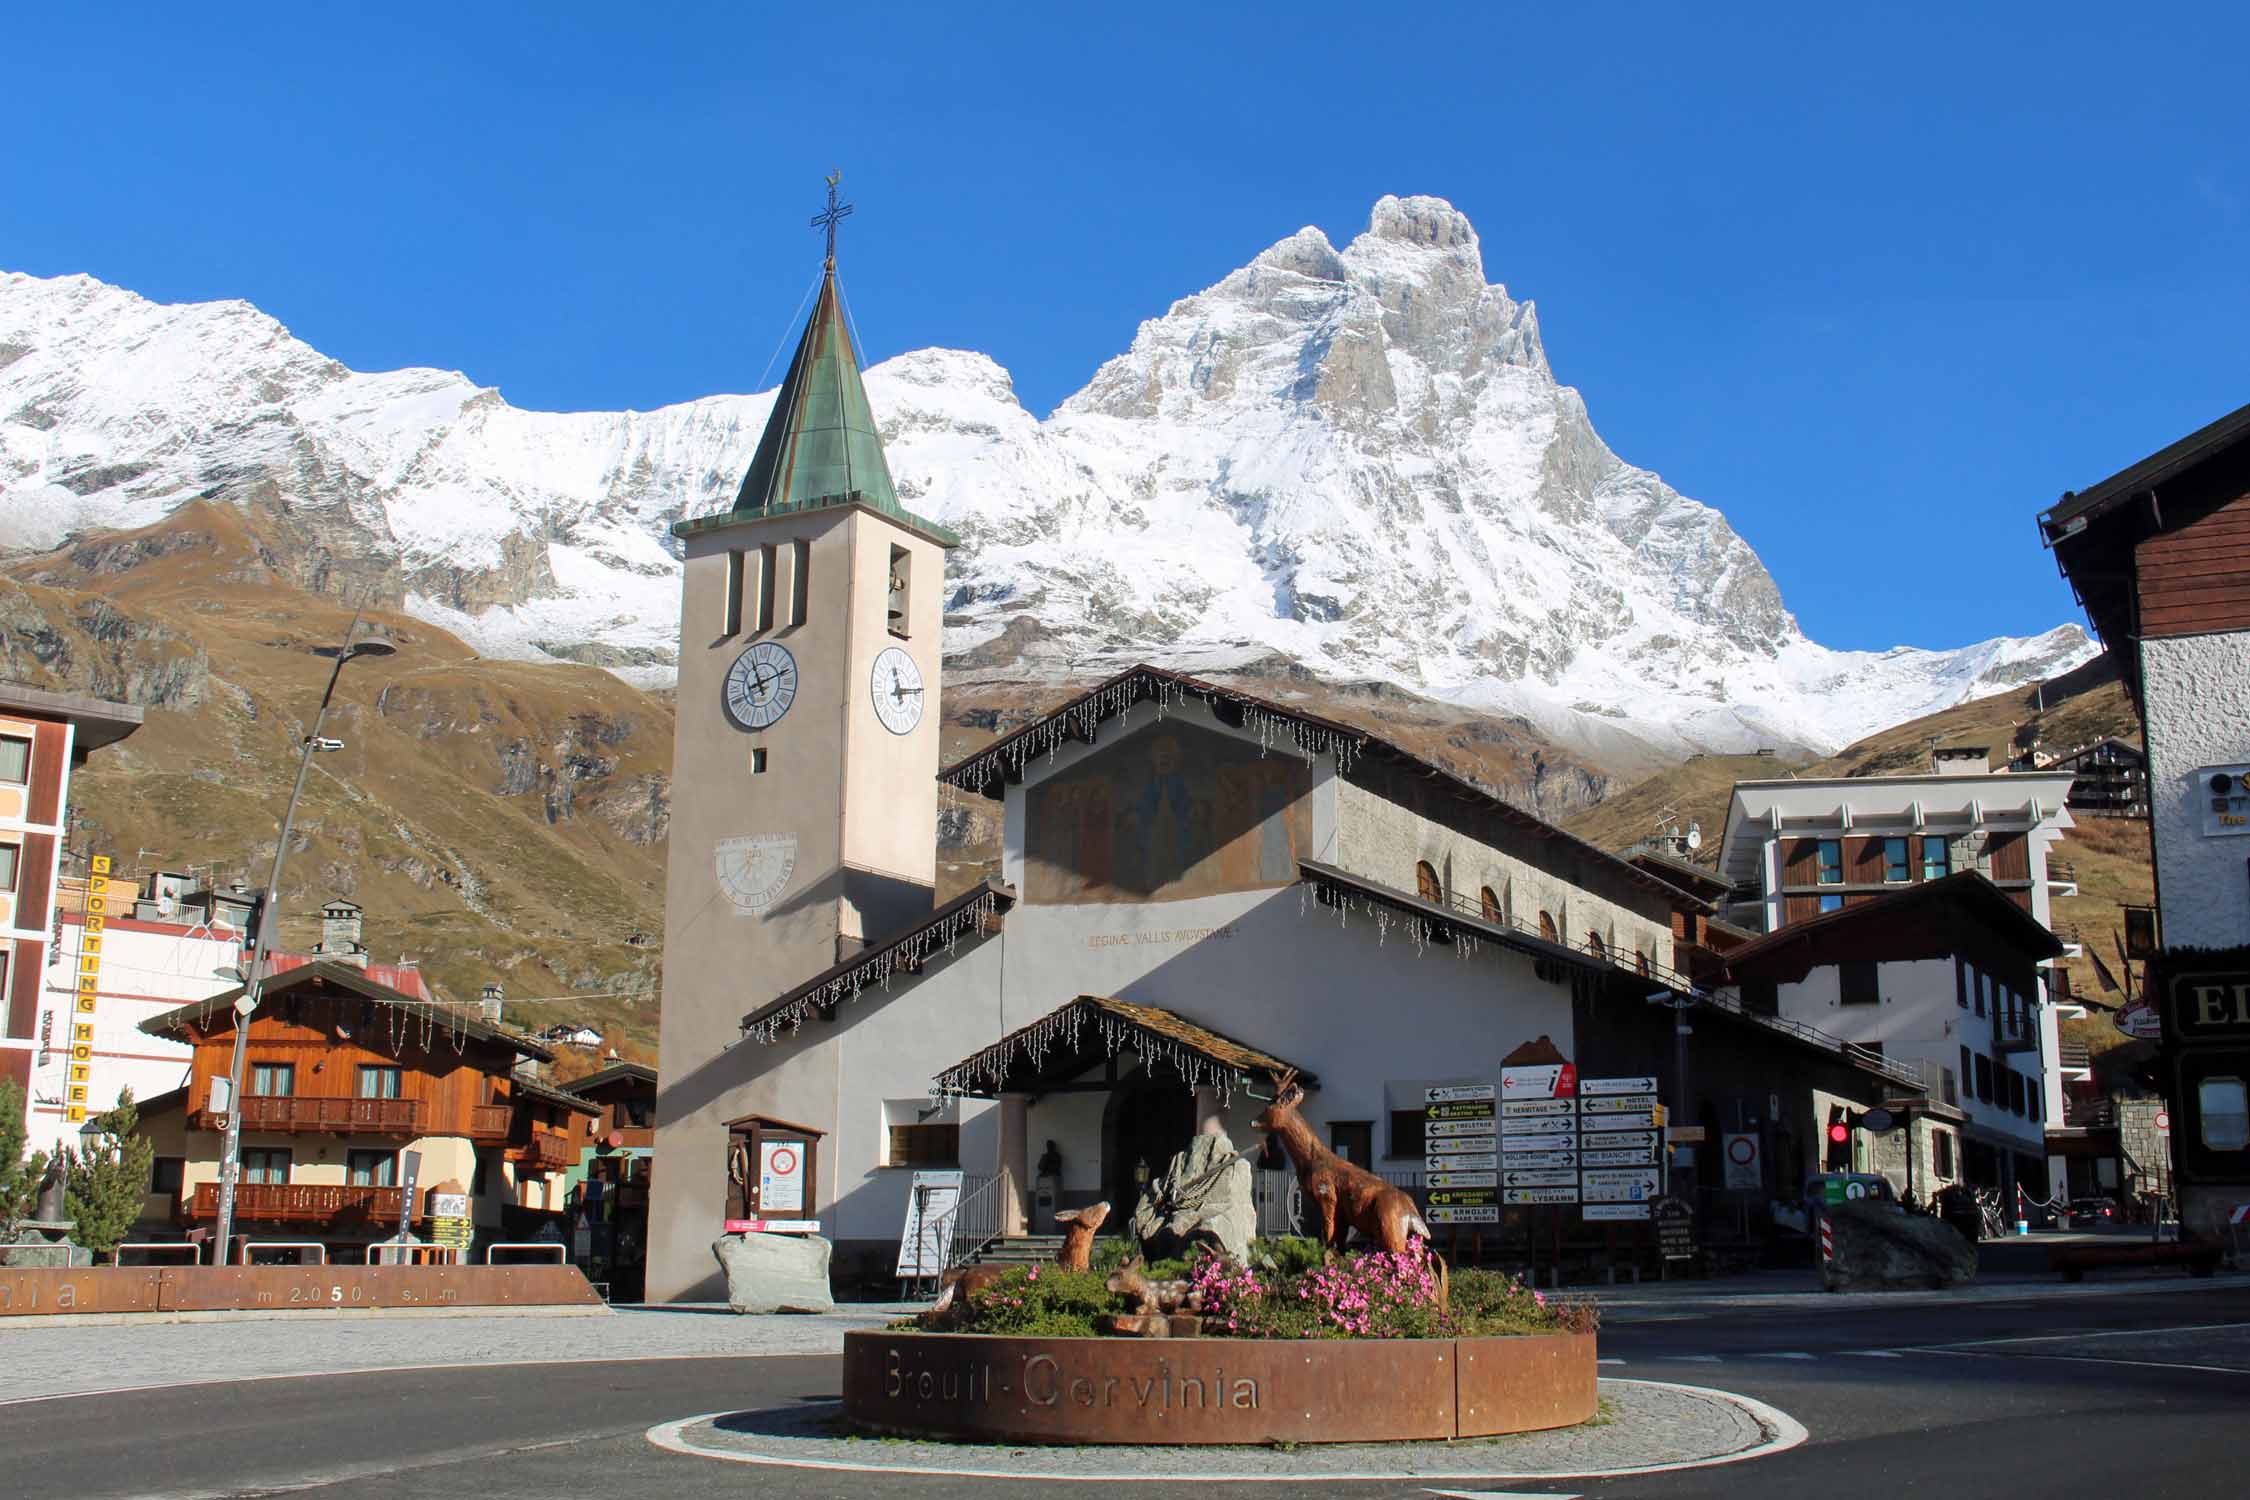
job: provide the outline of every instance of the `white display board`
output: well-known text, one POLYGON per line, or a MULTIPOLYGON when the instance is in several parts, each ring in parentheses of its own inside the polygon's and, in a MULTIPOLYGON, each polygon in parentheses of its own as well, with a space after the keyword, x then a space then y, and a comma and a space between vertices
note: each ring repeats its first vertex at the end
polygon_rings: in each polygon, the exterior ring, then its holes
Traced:
POLYGON ((759 1205, 762 1215, 803 1211, 805 1198, 805 1143, 793 1140, 767 1140, 759 1143, 759 1205))
POLYGON ((961 1169, 916 1171, 911 1185, 895 1274, 902 1279, 937 1277, 947 1270, 964 1177, 961 1169))

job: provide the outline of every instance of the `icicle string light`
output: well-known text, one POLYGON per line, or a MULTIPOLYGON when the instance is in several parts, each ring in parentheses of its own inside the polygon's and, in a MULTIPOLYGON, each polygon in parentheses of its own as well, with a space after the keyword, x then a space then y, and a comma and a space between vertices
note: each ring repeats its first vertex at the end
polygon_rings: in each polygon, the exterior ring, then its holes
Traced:
POLYGON ((745 1028, 746 1036, 767 1046, 797 1032, 813 1014, 857 998, 872 983, 887 990, 895 972, 915 972, 934 955, 952 956, 962 938, 979 930, 998 910, 998 894, 987 890, 972 902, 793 999, 788 1006, 745 1028))
POLYGON ((937 1075, 934 1092, 940 1098, 997 1095, 1019 1059, 1036 1072, 1044 1067, 1059 1040, 1068 1056, 1078 1053, 1090 1012, 1095 1020, 1095 1035, 1105 1056, 1114 1057, 1130 1052, 1139 1056, 1144 1071, 1161 1062, 1172 1070, 1191 1088, 1211 1087, 1219 1094, 1222 1104, 1231 1103, 1232 1093, 1249 1082, 1247 1074, 1214 1060, 1193 1047, 1085 1003, 1073 1003, 1012 1034, 977 1055, 937 1075))
POLYGON ((1262 755, 1277 745, 1296 750, 1310 767, 1319 755, 1334 755, 1339 773, 1349 775, 1367 738, 1360 733, 1323 726, 1206 683, 1184 682, 1154 673, 1136 672, 1096 689, 957 766, 944 778, 947 784, 979 792, 994 781, 1020 776, 1027 762, 1044 753, 1051 764, 1060 748, 1072 739, 1094 744, 1102 722, 1121 716, 1141 701, 1153 701, 1159 720, 1169 715, 1176 700, 1200 699, 1213 707, 1224 701, 1239 711, 1243 728, 1257 736, 1262 755))

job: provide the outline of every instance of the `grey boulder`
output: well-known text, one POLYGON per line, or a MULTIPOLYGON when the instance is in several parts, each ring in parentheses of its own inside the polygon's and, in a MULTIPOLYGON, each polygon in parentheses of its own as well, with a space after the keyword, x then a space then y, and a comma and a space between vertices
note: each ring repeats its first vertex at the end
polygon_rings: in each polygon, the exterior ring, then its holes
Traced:
POLYGON ((1894 1204, 1869 1199, 1830 1206, 1826 1212, 1833 1229, 1834 1257, 1824 1266, 1824 1286, 1831 1291, 1933 1289, 1965 1283, 1974 1278, 1977 1267, 1976 1249, 1958 1232, 1938 1218, 1908 1212, 1894 1204))
POLYGON ((735 1313, 823 1313, 835 1310, 828 1276, 832 1242, 817 1235, 747 1233, 722 1237, 711 1246, 727 1281, 729 1306, 735 1313))

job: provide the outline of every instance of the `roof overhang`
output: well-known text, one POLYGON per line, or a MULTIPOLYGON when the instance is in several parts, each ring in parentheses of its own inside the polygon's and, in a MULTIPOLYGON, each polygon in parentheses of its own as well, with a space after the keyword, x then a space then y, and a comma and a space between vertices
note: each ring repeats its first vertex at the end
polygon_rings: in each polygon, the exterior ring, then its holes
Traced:
POLYGON ((54 692, 21 684, 0 682, 0 712, 69 722, 72 726, 74 751, 78 755, 119 742, 139 728, 144 721, 143 711, 138 706, 81 695, 54 692))
POLYGON ((1767 838, 1789 834, 1790 824, 1822 829, 1840 824, 1861 835, 1901 834, 1914 828, 2021 822, 2028 826, 2075 827, 2065 804, 2077 774, 2069 771, 2018 772, 1778 779, 1737 782, 1733 790, 1720 853, 1720 873, 1735 884, 1761 880, 1760 858, 1767 838))
POLYGON ((1223 1097, 1271 1083, 1274 1077, 1290 1071, 1307 1090, 1318 1087, 1315 1076, 1279 1058, 1222 1035, 1169 1010, 1103 996, 1083 995, 937 1074, 935 1093, 958 1097, 995 1098, 1004 1093, 1040 1094, 1066 1084, 1122 1053, 1137 1052, 1145 1072, 1163 1068, 1176 1074, 1184 1088, 1214 1087, 1223 1097))
MULTIPOLYGON (((259 1011, 265 1011, 275 1000, 301 988, 322 983, 366 1001, 391 1008, 448 1035, 493 1042, 540 1061, 551 1061, 553 1052, 530 1039, 490 1023, 462 1007, 408 995, 367 977, 354 967, 318 959, 279 973, 267 973, 260 986, 259 1011)), ((233 1002, 247 991, 245 986, 237 988, 160 1013, 139 1023, 142 1032, 155 1036, 175 1036, 194 1025, 214 1020, 231 1025, 234 1019, 233 1002)))
POLYGON ((952 953, 963 940, 974 941, 998 929, 1003 915, 1015 902, 1015 892, 990 881, 973 887, 936 909, 930 916, 818 974, 741 1018, 740 1029, 755 1040, 770 1046, 796 1031, 808 1018, 831 1012, 842 1003, 855 1000, 872 984, 887 989, 894 974, 914 974, 934 958, 952 953))

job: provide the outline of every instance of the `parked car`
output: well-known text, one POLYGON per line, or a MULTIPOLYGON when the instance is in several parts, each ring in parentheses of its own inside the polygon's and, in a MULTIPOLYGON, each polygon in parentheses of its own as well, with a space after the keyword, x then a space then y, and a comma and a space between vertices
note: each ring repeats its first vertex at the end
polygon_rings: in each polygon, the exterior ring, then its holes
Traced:
POLYGON ((2114 1200, 2106 1197, 2085 1197, 2070 1201, 2065 1213, 2065 1227, 2073 1229, 2093 1229, 2106 1228, 2119 1223, 2118 1206, 2114 1200))

